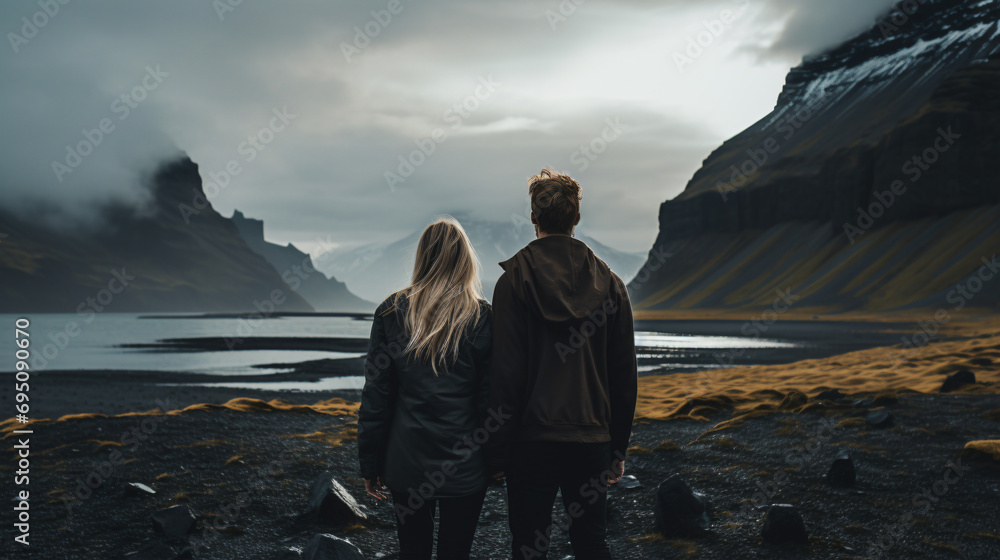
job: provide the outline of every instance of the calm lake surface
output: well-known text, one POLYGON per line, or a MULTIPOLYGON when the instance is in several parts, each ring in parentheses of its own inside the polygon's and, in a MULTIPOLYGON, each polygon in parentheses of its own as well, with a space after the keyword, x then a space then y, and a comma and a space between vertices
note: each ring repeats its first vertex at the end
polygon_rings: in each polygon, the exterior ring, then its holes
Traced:
MULTIPOLYGON (((314 360, 358 357, 357 353, 291 350, 183 351, 121 348, 121 345, 155 343, 166 339, 214 337, 335 337, 367 339, 372 321, 366 318, 315 316, 273 317, 248 323, 246 319, 232 317, 206 318, 187 315, 149 317, 138 314, 105 313, 83 316, 72 314, 0 314, 0 340, 11 341, 0 353, 9 356, 3 362, 13 365, 15 321, 21 316, 30 319, 31 363, 34 372, 61 370, 128 370, 142 376, 156 376, 158 372, 187 372, 207 374, 219 378, 205 384, 286 391, 301 390, 358 389, 363 385, 363 377, 334 377, 316 381, 266 381, 270 375, 292 370, 297 363, 314 360), (260 375, 260 382, 249 382, 244 378, 237 383, 226 383, 225 377, 234 375, 260 375), (279 365, 266 368, 252 367, 264 364, 279 365)), ((828 355, 892 342, 888 335, 875 335, 862 325, 817 327, 813 322, 799 329, 793 323, 777 323, 771 331, 753 336, 741 336, 741 322, 721 321, 683 321, 663 322, 641 321, 636 324, 636 342, 641 376, 724 366, 787 362, 828 355)))

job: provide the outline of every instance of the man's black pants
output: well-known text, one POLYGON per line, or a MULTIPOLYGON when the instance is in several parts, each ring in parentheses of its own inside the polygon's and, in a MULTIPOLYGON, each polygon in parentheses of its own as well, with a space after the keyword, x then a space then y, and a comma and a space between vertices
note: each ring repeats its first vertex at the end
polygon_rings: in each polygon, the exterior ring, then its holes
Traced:
POLYGON ((553 525, 552 508, 558 489, 561 493, 569 523, 568 532, 576 559, 612 559, 606 540, 606 516, 607 486, 606 477, 609 473, 612 459, 610 443, 545 442, 521 442, 514 447, 511 464, 506 474, 508 498, 509 521, 513 538, 512 548, 514 560, 543 559, 547 557, 553 525))
POLYGON ((485 495, 485 490, 479 493, 464 497, 445 498, 425 500, 413 503, 410 494, 392 492, 397 521, 397 531, 400 547, 400 560, 431 560, 434 541, 434 517, 436 508, 440 506, 437 549, 437 560, 468 560, 485 495))

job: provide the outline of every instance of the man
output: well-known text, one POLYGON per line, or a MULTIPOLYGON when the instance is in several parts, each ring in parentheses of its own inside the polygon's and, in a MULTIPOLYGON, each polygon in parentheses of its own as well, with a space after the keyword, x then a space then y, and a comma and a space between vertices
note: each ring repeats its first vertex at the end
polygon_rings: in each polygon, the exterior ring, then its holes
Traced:
POLYGON ((569 521, 568 534, 577 559, 611 559, 606 540, 606 501, 608 485, 621 481, 637 397, 637 372, 631 306, 624 282, 582 242, 572 236, 580 218, 581 186, 569 176, 545 169, 530 179, 531 219, 538 237, 501 266, 505 271, 496 284, 494 299, 493 363, 490 382, 491 408, 500 424, 486 444, 486 462, 497 479, 506 475, 513 558, 518 559, 546 558, 552 530, 552 505, 560 489, 569 521))

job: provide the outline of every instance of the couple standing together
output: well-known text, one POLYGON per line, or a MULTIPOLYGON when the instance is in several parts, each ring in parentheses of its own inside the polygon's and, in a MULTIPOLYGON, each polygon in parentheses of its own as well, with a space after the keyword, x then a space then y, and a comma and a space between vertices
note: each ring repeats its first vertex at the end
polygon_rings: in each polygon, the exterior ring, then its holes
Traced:
POLYGON ((572 233, 580 218, 581 187, 572 178, 546 169, 530 179, 531 218, 538 238, 502 264, 491 305, 481 297, 476 255, 462 227, 452 219, 433 223, 421 234, 411 285, 389 297, 376 309, 366 364, 366 378, 359 415, 358 441, 361 470, 369 494, 384 501, 387 486, 395 509, 401 560, 432 558, 435 510, 439 511, 437 559, 468 559, 489 480, 505 481, 513 559, 545 558, 551 537, 553 503, 560 490, 567 515, 569 536, 576 558, 611 559, 606 540, 606 505, 608 485, 621 481, 636 403, 637 373, 631 305, 623 281, 572 233))

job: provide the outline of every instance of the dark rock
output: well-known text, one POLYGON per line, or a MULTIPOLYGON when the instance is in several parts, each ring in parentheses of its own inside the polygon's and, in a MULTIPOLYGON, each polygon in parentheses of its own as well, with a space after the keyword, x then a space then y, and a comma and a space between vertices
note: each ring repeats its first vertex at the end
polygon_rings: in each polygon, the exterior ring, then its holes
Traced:
POLYGON ((816 399, 819 400, 839 401, 845 398, 847 396, 837 389, 833 389, 831 390, 827 390, 822 392, 817 395, 816 399))
POLYGON ((306 560, 365 560, 360 550, 348 541, 330 534, 317 534, 310 541, 302 554, 302 558, 306 560))
POLYGON ((947 377, 940 388, 940 392, 944 393, 956 390, 967 384, 975 384, 976 380, 975 375, 971 372, 967 370, 962 370, 947 377))
POLYGON ((295 548, 290 548, 284 550, 275 557, 276 560, 300 560, 302 557, 302 550, 295 548))
POLYGON ((856 481, 856 473, 853 461, 850 456, 845 454, 834 460, 826 476, 826 480, 830 485, 845 487, 852 487, 856 481))
POLYGON ((173 560, 176 555, 172 548, 159 541, 153 540, 146 540, 137 551, 126 554, 124 558, 133 558, 139 560, 173 560))
POLYGON ((126 485, 124 492, 126 496, 134 497, 149 496, 157 494, 155 490, 145 484, 133 482, 126 485))
POLYGON ((157 532, 170 538, 180 539, 184 539, 194 528, 196 520, 187 505, 179 505, 154 512, 151 517, 154 528, 157 532))
POLYGON ((633 475, 625 475, 619 483, 619 486, 625 489, 632 489, 641 488, 642 486, 641 482, 633 475))
POLYGON ((322 521, 334 524, 347 524, 365 520, 367 516, 353 497, 334 477, 332 473, 323 473, 312 485, 310 501, 310 512, 314 514, 322 521))
POLYGON ((852 404, 856 408, 870 408, 873 404, 873 400, 869 398, 870 399, 864 399, 856 401, 852 404))
POLYGON ((657 527, 665 537, 695 536, 703 534, 710 528, 711 522, 710 512, 711 508, 709 501, 703 494, 693 492, 679 474, 674 474, 659 485, 656 494, 656 501, 654 510, 657 527))
POLYGON ((891 412, 888 409, 883 408, 875 410, 866 415, 866 420, 871 427, 876 428, 884 428, 891 427, 894 422, 894 418, 891 412))
POLYGON ((872 405, 876 407, 880 407, 885 406, 894 405, 898 403, 898 399, 896 396, 889 394, 883 394, 875 397, 872 401, 872 405))
POLYGON ((765 543, 772 544, 794 543, 801 544, 808 544, 808 534, 805 528, 803 520, 797 509, 793 506, 788 504, 774 504, 767 510, 761 534, 765 543))

